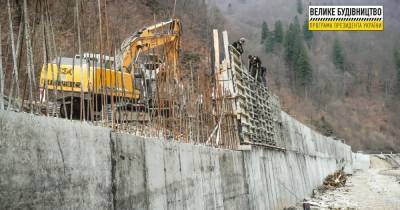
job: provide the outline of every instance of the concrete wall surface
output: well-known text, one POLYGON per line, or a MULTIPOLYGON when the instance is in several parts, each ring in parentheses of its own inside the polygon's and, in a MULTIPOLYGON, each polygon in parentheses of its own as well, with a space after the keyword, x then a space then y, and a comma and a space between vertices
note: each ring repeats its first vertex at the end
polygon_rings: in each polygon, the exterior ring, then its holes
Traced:
POLYGON ((110 130, 91 126, 83 123, 12 112, 0 111, 0 209, 106 209, 112 207, 111 199, 111 153, 109 148, 110 142, 110 130))
POLYGON ((361 170, 365 171, 369 169, 370 167, 370 156, 367 154, 357 153, 353 153, 353 170, 361 170))
POLYGON ((282 112, 283 141, 289 150, 283 151, 254 147, 248 151, 234 151, 153 138, 146 138, 113 132, 109 129, 91 126, 85 123, 37 116, 28 114, 0 111, 0 209, 15 208, 50 209, 280 209, 293 205, 302 198, 309 196, 313 189, 322 183, 323 178, 345 164, 351 164, 352 154, 349 146, 318 134, 282 112))
POLYGON ((324 178, 338 169, 342 167, 351 167, 352 161, 352 154, 350 146, 344 144, 331 138, 322 135, 312 130, 299 122, 287 114, 282 112, 283 141, 287 149, 286 151, 269 150, 262 148, 254 148, 250 151, 244 153, 244 158, 249 189, 249 209, 282 209, 289 206, 306 197, 310 197, 313 189, 322 184, 324 178))
POLYGON ((115 173, 116 196, 114 201, 116 209, 161 209, 247 209, 249 201, 242 153, 238 151, 223 150, 199 145, 182 144, 165 140, 137 138, 133 139, 131 135, 121 134, 113 134, 113 140, 115 144, 115 156, 116 160, 115 173))

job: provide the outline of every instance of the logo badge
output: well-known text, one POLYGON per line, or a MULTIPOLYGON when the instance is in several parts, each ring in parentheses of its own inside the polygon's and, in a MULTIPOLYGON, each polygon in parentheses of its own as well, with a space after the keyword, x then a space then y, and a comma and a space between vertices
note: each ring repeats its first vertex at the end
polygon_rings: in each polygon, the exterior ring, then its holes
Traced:
POLYGON ((383 6, 309 6, 308 21, 308 30, 315 31, 380 31, 384 30, 383 10, 383 6))

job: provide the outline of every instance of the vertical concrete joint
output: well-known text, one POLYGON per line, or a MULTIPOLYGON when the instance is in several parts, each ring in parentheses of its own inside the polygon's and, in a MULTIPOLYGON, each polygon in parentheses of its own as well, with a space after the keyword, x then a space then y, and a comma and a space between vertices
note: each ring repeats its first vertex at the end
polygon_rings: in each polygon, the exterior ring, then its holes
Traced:
POLYGON ((116 195, 117 191, 116 174, 116 157, 117 159, 116 144, 114 137, 113 139, 113 134, 111 130, 110 132, 110 146, 111 156, 110 161, 111 159, 111 193, 112 205, 112 209, 116 209, 117 201, 116 195))

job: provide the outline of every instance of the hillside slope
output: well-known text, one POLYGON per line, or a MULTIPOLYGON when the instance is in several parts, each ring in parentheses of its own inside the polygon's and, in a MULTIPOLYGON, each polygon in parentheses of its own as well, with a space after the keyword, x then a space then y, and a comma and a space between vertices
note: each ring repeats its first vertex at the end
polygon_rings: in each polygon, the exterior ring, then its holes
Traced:
POLYGON ((266 53, 264 44, 260 44, 262 22, 266 20, 270 31, 274 31, 274 23, 280 19, 283 23, 284 33, 297 15, 301 27, 306 17, 308 2, 302 0, 303 14, 298 14, 297 9, 297 2, 290 0, 277 1, 251 0, 222 0, 213 2, 225 16, 228 22, 227 28, 231 31, 231 39, 236 39, 242 36, 247 38, 246 53, 259 55, 268 70, 267 79, 272 91, 280 97, 283 107, 290 113, 303 122, 325 133, 328 128, 330 134, 344 139, 356 150, 383 151, 400 151, 400 119, 398 114, 400 110, 398 96, 396 96, 396 68, 393 60, 393 50, 400 47, 400 13, 400 3, 394 0, 388 1, 321 1, 315 4, 336 5, 384 5, 385 21, 385 30, 381 32, 313 32, 313 38, 308 43, 304 42, 311 64, 313 76, 311 87, 306 92, 293 88, 291 79, 288 75, 289 69, 284 59, 284 44, 276 44, 271 53, 266 53), (347 68, 343 71, 336 68, 332 61, 332 51, 335 40, 339 40, 343 48, 347 68))

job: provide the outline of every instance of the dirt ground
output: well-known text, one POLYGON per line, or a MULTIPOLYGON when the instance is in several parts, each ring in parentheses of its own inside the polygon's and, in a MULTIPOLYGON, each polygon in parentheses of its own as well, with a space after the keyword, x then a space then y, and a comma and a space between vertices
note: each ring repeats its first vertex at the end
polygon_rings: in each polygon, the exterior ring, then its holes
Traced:
POLYGON ((365 171, 358 171, 348 178, 346 185, 344 187, 326 191, 322 194, 316 193, 314 197, 309 200, 317 205, 312 207, 312 209, 352 209, 395 210, 400 210, 400 169, 392 167, 392 165, 377 156, 370 156, 370 168, 365 171))

